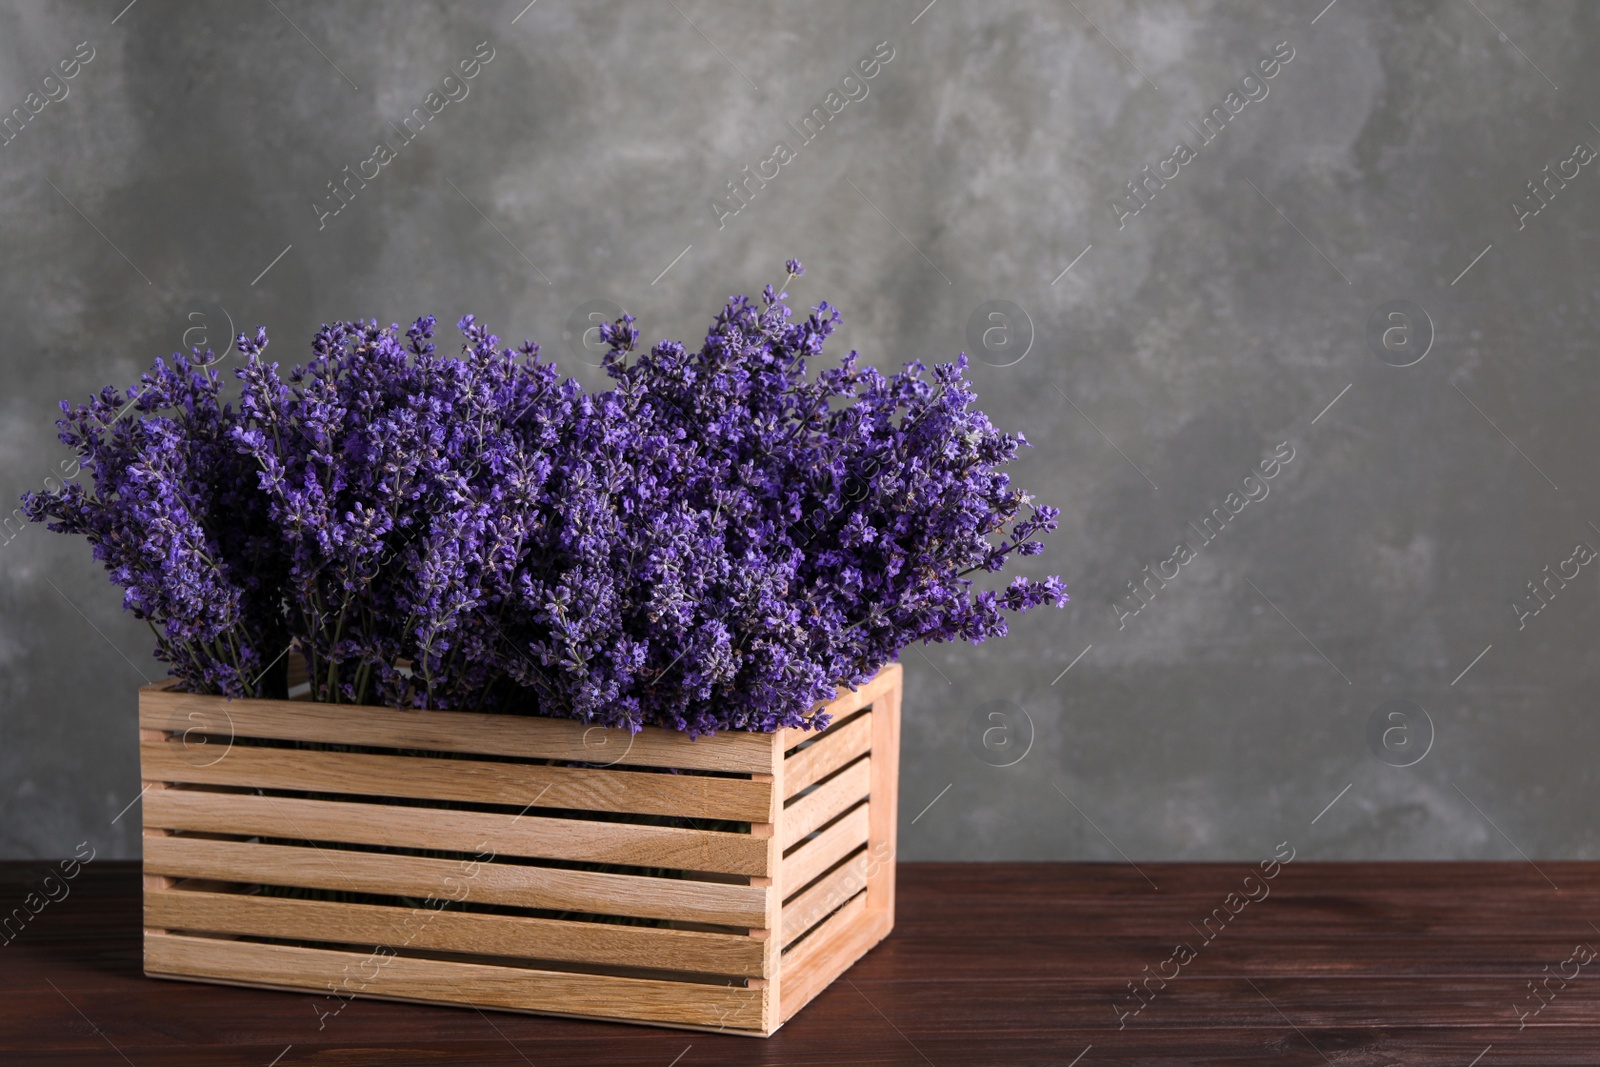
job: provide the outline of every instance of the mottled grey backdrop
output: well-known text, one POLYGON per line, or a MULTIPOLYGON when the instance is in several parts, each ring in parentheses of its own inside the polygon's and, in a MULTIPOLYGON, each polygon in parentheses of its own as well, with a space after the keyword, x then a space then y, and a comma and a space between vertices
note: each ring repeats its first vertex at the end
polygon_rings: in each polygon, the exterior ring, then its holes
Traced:
MULTIPOLYGON (((60 473, 54 402, 132 379, 156 356, 265 323, 289 360, 326 319, 476 313, 509 339, 536 338, 591 386, 601 381, 562 341, 568 318, 585 301, 612 300, 635 312, 648 338, 696 339, 726 294, 759 289, 791 254, 809 265, 794 301, 832 300, 846 315, 840 342, 883 368, 971 351, 984 408, 1033 442, 1015 477, 1064 512, 1061 531, 1028 571, 1064 575, 1073 604, 1018 620, 1007 642, 908 651, 900 848, 904 858, 1216 859, 1265 857, 1280 840, 1318 858, 1598 857, 1595 627, 1600 567, 1578 543, 1600 546, 1594 344, 1600 175, 1577 144, 1600 144, 1600 14, 1590 3, 1177 0, 992 0, 728 4, 705 1, 357 4, 97 0, 0 4, 0 116, 21 107, 0 148, 0 304, 4 309, 0 487, 8 500, 60 473), (330 190, 430 101, 438 112, 333 216, 330 190), (1136 614, 1128 585, 1146 568, 1172 575, 1136 614), (1283 442, 1294 455, 1266 484, 1243 479, 1283 442), (1209 545, 1195 528, 1214 506, 1239 512, 1209 545), (805 145, 793 127, 817 106, 829 123, 805 145), (842 79, 874 52, 891 55, 867 82, 842 79), (443 82, 484 41, 476 78, 443 82), (1208 144, 1196 126, 1216 107, 1228 123, 1208 144), (1274 78, 1242 81, 1277 50, 1274 78), (90 50, 69 81, 43 79, 90 50)), ((0 856, 68 855, 86 838, 104 855, 137 855, 137 791, 135 688, 160 665, 83 543, 10 523, 0 553, 0 856)))

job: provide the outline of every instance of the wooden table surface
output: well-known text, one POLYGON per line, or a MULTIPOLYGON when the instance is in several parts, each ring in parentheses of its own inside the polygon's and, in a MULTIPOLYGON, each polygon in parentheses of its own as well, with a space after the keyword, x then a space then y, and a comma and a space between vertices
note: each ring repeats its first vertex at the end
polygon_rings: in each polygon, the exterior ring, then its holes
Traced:
MULTIPOLYGON (((133 1064, 137 1067, 464 1064, 482 1067, 786 1065, 1067 1065, 1137 1064, 1537 1065, 1600 1064, 1600 932, 1600 863, 1308 863, 1284 866, 1270 882, 1245 879, 1258 869, 1250 864, 1142 864, 1143 876, 1127 864, 901 864, 896 932, 769 1040, 356 1000, 318 1027, 323 998, 145 979, 141 974, 138 866, 97 860, 82 870, 65 899, 48 903, 0 953, 0 1064, 133 1064), (1128 983, 1163 973, 1146 984, 1150 992, 1135 1000, 1128 983)), ((0 863, 0 914, 9 914, 51 869, 44 864, 0 863)))

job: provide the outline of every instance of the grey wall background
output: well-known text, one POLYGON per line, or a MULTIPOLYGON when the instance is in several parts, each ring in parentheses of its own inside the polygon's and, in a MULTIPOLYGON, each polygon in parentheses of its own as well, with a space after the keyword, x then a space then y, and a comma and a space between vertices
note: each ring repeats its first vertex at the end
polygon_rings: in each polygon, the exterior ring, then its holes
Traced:
MULTIPOLYGON (((903 858, 1207 859, 1264 857, 1282 839, 1318 859, 1600 856, 1594 700, 1600 564, 1590 564, 1520 629, 1513 602, 1582 540, 1600 547, 1594 347, 1600 172, 1589 164, 1520 230, 1511 201, 1578 142, 1600 144, 1600 13, 1587 3, 1174 0, 895 0, 891 3, 539 2, 344 4, 97 2, 0 4, 0 114, 18 106, 83 41, 95 57, 0 153, 1 489, 8 500, 58 473, 54 402, 134 379, 153 357, 265 323, 279 359, 296 359, 321 321, 476 313, 512 341, 531 336, 561 354, 567 316, 585 300, 613 299, 638 315, 647 338, 697 339, 727 293, 756 291, 793 254, 809 265, 792 302, 834 301, 847 317, 839 340, 882 368, 974 350, 981 402, 997 423, 1031 438, 1015 478, 1065 511, 1061 531, 1027 571, 1067 578, 1072 606, 1017 619, 1009 641, 908 652, 900 847, 903 858), (1172 546, 1282 441, 1295 458, 1144 610, 1120 624, 1113 601, 1172 546), (711 201, 774 146, 882 41, 894 56, 815 141, 720 229, 711 201), (494 59, 340 214, 320 222, 313 204, 485 40, 494 59), (1399 298, 1424 307, 1434 335, 1425 359, 1402 369, 1378 361, 1365 336, 1375 308, 1399 298), (1189 129, 1284 40, 1295 56, 1211 145, 1189 129), (1198 156, 1119 229, 1114 199, 1183 139, 1198 156), (968 342, 968 318, 991 299, 1021 307, 1007 346, 988 352, 968 342), (1368 721, 1388 700, 1412 700, 1411 733, 1369 746, 1368 721)), ((137 792, 135 688, 160 665, 83 543, 30 527, 0 544, 0 857, 67 855, 86 838, 104 855, 137 856, 137 792)), ((562 356, 586 385, 601 384, 594 368, 562 356)))

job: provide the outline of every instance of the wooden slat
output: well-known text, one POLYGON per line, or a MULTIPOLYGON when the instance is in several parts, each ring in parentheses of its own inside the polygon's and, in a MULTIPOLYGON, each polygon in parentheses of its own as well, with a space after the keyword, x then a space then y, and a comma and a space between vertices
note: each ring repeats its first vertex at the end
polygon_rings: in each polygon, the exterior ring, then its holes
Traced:
POLYGON ((546 807, 759 822, 769 818, 772 783, 747 779, 581 768, 234 745, 225 757, 210 765, 191 763, 180 740, 141 743, 142 776, 148 780, 473 802, 524 807, 535 804, 546 807))
POLYGON ((868 853, 862 852, 837 868, 799 895, 783 904, 781 926, 781 941, 785 947, 867 887, 868 853))
POLYGON ((869 913, 865 893, 853 898, 783 957, 778 1024, 785 1022, 854 963, 888 933, 888 929, 883 916, 869 913))
POLYGON ((770 841, 750 835, 588 820, 456 811, 389 804, 352 803, 178 789, 147 793, 143 814, 145 826, 190 831, 482 853, 488 850, 501 857, 537 857, 761 876, 770 875, 770 841))
POLYGON ((330 706, 303 701, 235 700, 169 691, 148 685, 140 690, 140 726, 164 731, 229 730, 232 736, 306 741, 487 755, 583 761, 608 764, 759 773, 767 767, 774 735, 731 731, 693 740, 679 731, 647 726, 629 742, 626 731, 605 729, 571 721, 528 716, 451 711, 425 711, 351 705, 330 706))
POLYGON ((173 836, 144 838, 146 871, 170 876, 375 893, 425 898, 430 894, 487 903, 612 915, 668 919, 764 929, 769 888, 763 887, 493 863, 477 863, 475 873, 464 861, 320 848, 272 845, 173 836))
POLYGON ((767 824, 758 827, 752 823, 752 833, 758 829, 766 835, 770 875, 766 877, 752 877, 752 883, 767 887, 769 891, 764 927, 766 940, 763 967, 765 975, 776 981, 780 969, 781 939, 773 934, 781 924, 783 851, 780 836, 783 823, 786 770, 783 750, 775 743, 769 750, 770 760, 768 774, 755 776, 769 780, 771 787, 771 806, 767 824))
MULTIPOLYGON (((328 992, 330 982, 345 995, 415 1001, 457 1003, 516 1010, 536 1003, 542 1011, 605 1018, 609 1004, 632 1020, 710 1028, 725 1028, 727 1032, 760 1032, 768 990, 637 978, 590 975, 398 956, 370 960, 366 953, 231 941, 165 934, 146 939, 145 969, 151 976, 195 976, 231 984, 328 992)), ((328 1012, 337 1007, 337 1000, 328 1000, 328 1012)))
MULTIPOLYGON (((142 875, 142 883, 147 891, 155 891, 168 888, 172 881, 157 875, 142 875)), ((166 791, 169 787, 163 782, 146 780, 141 782, 141 796, 147 796, 166 791)), ((141 729, 139 733, 141 742, 157 740, 164 736, 158 731, 141 729)))
POLYGON ((179 888, 145 894, 145 923, 150 926, 175 931, 214 933, 450 952, 625 967, 643 967, 745 977, 763 977, 764 940, 744 935, 560 920, 533 917, 358 904, 231 893, 200 892, 179 888))
POLYGON ((841 726, 828 728, 815 743, 785 759, 785 776, 784 791, 786 799, 809 787, 870 750, 872 713, 868 712, 841 726))
POLYGON ((787 805, 783 815, 781 844, 786 849, 869 795, 872 757, 861 759, 822 784, 813 792, 787 805))
POLYGON ((886 686, 874 709, 870 789, 872 796, 883 801, 872 806, 868 853, 873 858, 868 881, 868 908, 879 920, 885 935, 894 926, 895 864, 898 853, 897 832, 902 684, 902 667, 892 663, 874 680, 886 686))
POLYGON ((783 893, 788 896, 799 890, 851 852, 867 843, 870 827, 870 810, 877 805, 870 803, 854 810, 810 841, 806 842, 784 857, 782 867, 783 893))

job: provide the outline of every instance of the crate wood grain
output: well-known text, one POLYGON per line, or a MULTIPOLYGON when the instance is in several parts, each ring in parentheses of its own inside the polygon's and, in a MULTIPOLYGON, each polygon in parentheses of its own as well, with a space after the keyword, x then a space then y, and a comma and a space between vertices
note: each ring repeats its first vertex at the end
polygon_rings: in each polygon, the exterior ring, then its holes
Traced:
POLYGON ((149 976, 319 993, 332 1011, 352 997, 449 1004, 769 1036, 893 928, 901 668, 892 665, 826 706, 834 724, 822 732, 726 733, 696 740, 655 727, 634 735, 561 720, 196 696, 158 685, 140 690, 140 736, 143 785, 145 970, 149 976))

